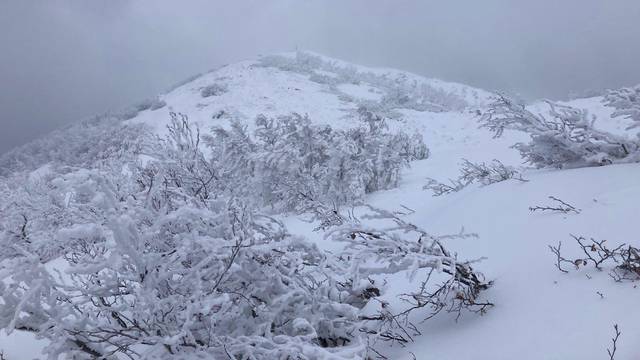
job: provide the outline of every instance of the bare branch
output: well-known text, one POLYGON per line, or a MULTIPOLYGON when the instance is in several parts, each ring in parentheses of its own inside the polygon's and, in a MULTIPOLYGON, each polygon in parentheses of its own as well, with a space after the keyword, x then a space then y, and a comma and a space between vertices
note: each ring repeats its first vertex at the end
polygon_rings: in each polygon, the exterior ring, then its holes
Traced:
POLYGON ((612 347, 611 349, 607 348, 607 352, 609 356, 609 360, 614 360, 615 358, 615 354, 617 350, 617 343, 621 333, 617 324, 614 324, 615 335, 614 336, 611 340, 612 340, 612 347))
POLYGON ((553 196, 547 197, 557 203, 556 205, 543 206, 539 206, 529 207, 529 210, 533 212, 538 211, 555 211, 565 213, 572 212, 578 214, 582 211, 578 209, 562 200, 553 196))

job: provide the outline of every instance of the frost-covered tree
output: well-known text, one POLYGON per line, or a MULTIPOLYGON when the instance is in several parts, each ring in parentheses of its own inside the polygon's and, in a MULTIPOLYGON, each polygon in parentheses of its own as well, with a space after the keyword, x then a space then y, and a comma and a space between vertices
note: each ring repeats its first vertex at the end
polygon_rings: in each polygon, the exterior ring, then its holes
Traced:
POLYGON ((514 146, 526 161, 537 167, 557 167, 561 168, 604 165, 619 162, 628 162, 640 160, 640 142, 626 137, 612 134, 594 127, 595 118, 589 116, 588 111, 546 101, 549 108, 548 115, 536 114, 527 109, 526 106, 504 96, 498 96, 496 100, 484 114, 481 119, 481 126, 493 131, 495 137, 501 136, 505 130, 515 130, 524 132, 530 135, 531 139, 530 143, 519 143, 514 146))

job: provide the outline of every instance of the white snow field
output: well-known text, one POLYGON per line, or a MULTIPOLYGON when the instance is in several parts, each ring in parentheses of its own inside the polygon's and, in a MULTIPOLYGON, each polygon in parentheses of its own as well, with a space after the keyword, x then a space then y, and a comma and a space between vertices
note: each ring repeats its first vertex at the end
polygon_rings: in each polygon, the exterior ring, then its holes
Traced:
MULTIPOLYGON (((313 122, 345 127, 354 121, 355 112, 360 104, 380 104, 380 110, 388 115, 390 128, 421 132, 430 151, 428 159, 413 162, 396 189, 374 192, 365 199, 367 203, 388 210, 410 209, 414 211, 402 217, 434 234, 453 234, 462 231, 476 233, 478 237, 444 240, 444 245, 463 259, 484 259, 473 266, 494 283, 481 297, 496 304, 484 314, 464 313, 456 321, 456 314, 443 313, 422 323, 416 313, 420 334, 406 346, 381 346, 388 359, 452 360, 475 359, 581 359, 609 359, 607 352, 617 323, 622 333, 617 343, 616 360, 640 359, 640 290, 634 282, 616 282, 604 271, 586 267, 563 274, 555 266, 556 258, 547 245, 562 244, 567 257, 581 254, 570 234, 606 241, 610 244, 640 244, 640 163, 573 169, 534 169, 526 167, 512 144, 529 139, 524 133, 509 132, 496 140, 488 130, 479 128, 476 111, 489 104, 491 93, 463 85, 428 79, 395 70, 366 68, 319 56, 285 54, 291 64, 275 66, 271 57, 229 65, 208 73, 161 96, 166 105, 159 109, 142 111, 128 122, 147 124, 160 134, 164 133, 172 112, 184 113, 204 131, 213 125, 227 125, 230 119, 242 119, 251 127, 256 115, 278 116, 295 112, 308 115, 313 122), (520 168, 526 181, 509 180, 485 186, 473 184, 457 192, 436 197, 423 188, 429 178, 445 181, 456 176, 462 159, 479 162, 499 161, 520 168), (580 209, 580 213, 532 212, 528 207, 550 204, 549 196, 554 196, 580 209), (409 93, 438 93, 434 97, 417 96, 413 99, 394 99, 390 83, 408 89, 409 93), (213 84, 224 84, 219 95, 202 97, 202 90, 213 84)), ((40 352, 47 342, 16 330, 10 337, 0 331, 0 348, 7 360, 45 358, 40 352)), ((599 97, 565 102, 570 105, 588 109, 597 117, 596 126, 623 134, 626 120, 610 118, 611 110, 603 106, 599 97)), ((291 215, 283 219, 290 232, 316 240, 322 248, 332 248, 320 233, 311 231, 315 226, 304 221, 305 215, 291 215)), ((388 278, 389 293, 397 294, 414 289, 420 278, 411 282, 404 274, 388 278)))

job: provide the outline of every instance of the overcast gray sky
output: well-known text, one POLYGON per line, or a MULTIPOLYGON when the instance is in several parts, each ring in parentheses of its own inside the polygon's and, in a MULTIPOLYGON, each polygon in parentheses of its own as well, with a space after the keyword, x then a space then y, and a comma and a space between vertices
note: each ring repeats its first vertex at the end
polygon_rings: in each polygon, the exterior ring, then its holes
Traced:
POLYGON ((491 90, 506 90, 530 98, 560 98, 573 91, 616 87, 640 83, 640 0, 386 0, 253 0, 214 1, 112 0, 0 0, 0 153, 72 121, 112 109, 117 109, 161 92, 182 78, 225 64, 272 52, 289 51, 299 47, 362 64, 400 68, 428 76, 466 83, 491 90))

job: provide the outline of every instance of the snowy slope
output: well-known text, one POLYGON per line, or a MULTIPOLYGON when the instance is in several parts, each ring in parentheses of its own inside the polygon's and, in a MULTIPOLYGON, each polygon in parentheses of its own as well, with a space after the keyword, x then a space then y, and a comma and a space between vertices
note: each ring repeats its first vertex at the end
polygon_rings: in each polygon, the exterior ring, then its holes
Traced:
MULTIPOLYGON (((343 128, 353 122, 358 106, 376 106, 392 118, 391 126, 421 132, 431 152, 431 158, 413 163, 398 188, 372 194, 367 200, 370 204, 392 210, 405 206, 416 211, 405 218, 435 234, 457 233, 461 228, 479 234, 478 238, 448 240, 445 245, 459 254, 460 258, 488 258, 475 266, 496 283, 483 296, 496 304, 486 315, 465 314, 456 322, 453 316, 444 314, 420 325, 423 334, 406 348, 396 347, 387 349, 391 359, 430 359, 604 359, 613 333, 612 324, 619 324, 623 334, 618 344, 618 359, 640 359, 640 311, 635 310, 640 299, 640 290, 630 283, 615 283, 606 273, 587 269, 566 274, 560 273, 554 266, 555 259, 547 246, 562 241, 570 255, 580 249, 572 248, 571 234, 609 240, 612 244, 625 243, 640 245, 636 221, 640 208, 640 166, 634 164, 570 170, 522 170, 528 182, 508 181, 483 187, 472 185, 457 193, 436 197, 422 188, 428 176, 442 181, 456 176, 461 159, 487 162, 497 158, 505 164, 522 166, 521 157, 510 145, 528 139, 525 134, 511 133, 494 140, 490 132, 478 128, 475 110, 489 103, 489 93, 463 85, 433 80, 391 69, 370 69, 315 55, 286 54, 266 61, 247 61, 229 65, 204 75, 161 96, 167 106, 154 110, 145 110, 127 121, 146 124, 161 135, 172 111, 186 114, 203 129, 239 118, 250 125, 257 114, 276 116, 295 112, 309 115, 313 121, 343 128), (528 206, 547 204, 549 195, 557 196, 583 210, 580 214, 531 213, 528 206), (214 84, 220 84, 221 92, 204 98, 201 92, 214 84), (410 99, 393 99, 393 92, 401 89, 415 95, 410 99), (437 96, 425 97, 422 89, 436 90, 437 96)), ((9 360, 35 358, 44 344, 20 333, 8 337, 0 333, 0 349, 4 349, 9 360)), ((608 130, 623 131, 625 121, 609 119, 610 110, 602 106, 599 98, 573 100, 569 105, 587 108, 598 118, 597 124, 608 130)), ((313 226, 294 216, 285 219, 290 231, 324 242, 322 234, 310 233, 313 226)), ((416 286, 400 275, 389 283, 397 292, 416 286)))
MULTIPOLYGON (((352 65, 334 59, 306 53, 288 54, 268 57, 257 61, 245 61, 225 66, 183 85, 160 97, 167 105, 160 109, 143 111, 129 121, 147 123, 160 133, 169 121, 171 111, 186 114, 192 122, 198 123, 203 129, 213 125, 222 125, 231 118, 245 120, 250 125, 256 115, 278 116, 291 113, 308 114, 314 122, 340 127, 347 126, 353 121, 355 112, 360 105, 378 105, 385 96, 393 96, 393 92, 404 90, 418 98, 423 86, 438 93, 432 98, 420 98, 424 107, 427 103, 437 105, 439 110, 454 109, 458 112, 469 112, 474 108, 487 105, 490 96, 488 92, 465 85, 424 78, 413 74, 390 69, 376 69, 352 65), (224 89, 218 95, 202 97, 202 90, 215 84, 224 89), (310 61, 314 61, 314 67, 306 64, 310 61)), ((392 103, 383 107, 395 117, 401 117, 397 110, 407 110, 404 106, 392 103)))
POLYGON ((470 188, 445 198, 427 200, 413 192, 401 189, 374 195, 371 201, 379 206, 394 207, 403 204, 417 211, 410 220, 437 233, 451 232, 463 226, 468 231, 479 233, 479 239, 457 240, 446 245, 457 250, 463 258, 488 257, 479 267, 490 278, 496 280, 494 285, 485 295, 497 304, 484 316, 468 315, 456 323, 446 317, 425 324, 422 338, 408 348, 423 359, 604 359, 614 323, 619 324, 624 334, 620 342, 619 359, 635 359, 640 357, 640 349, 636 340, 640 337, 640 313, 634 310, 640 294, 635 285, 614 283, 607 273, 589 269, 568 274, 560 273, 554 266, 555 258, 546 246, 562 241, 568 254, 579 255, 569 234, 608 240, 612 244, 628 243, 639 244, 635 224, 640 207, 634 200, 640 198, 640 167, 635 164, 598 168, 557 171, 527 172, 528 183, 506 182, 482 188, 470 188), (548 203, 548 195, 559 197, 583 210, 580 214, 549 214, 531 213, 527 207, 548 203))

